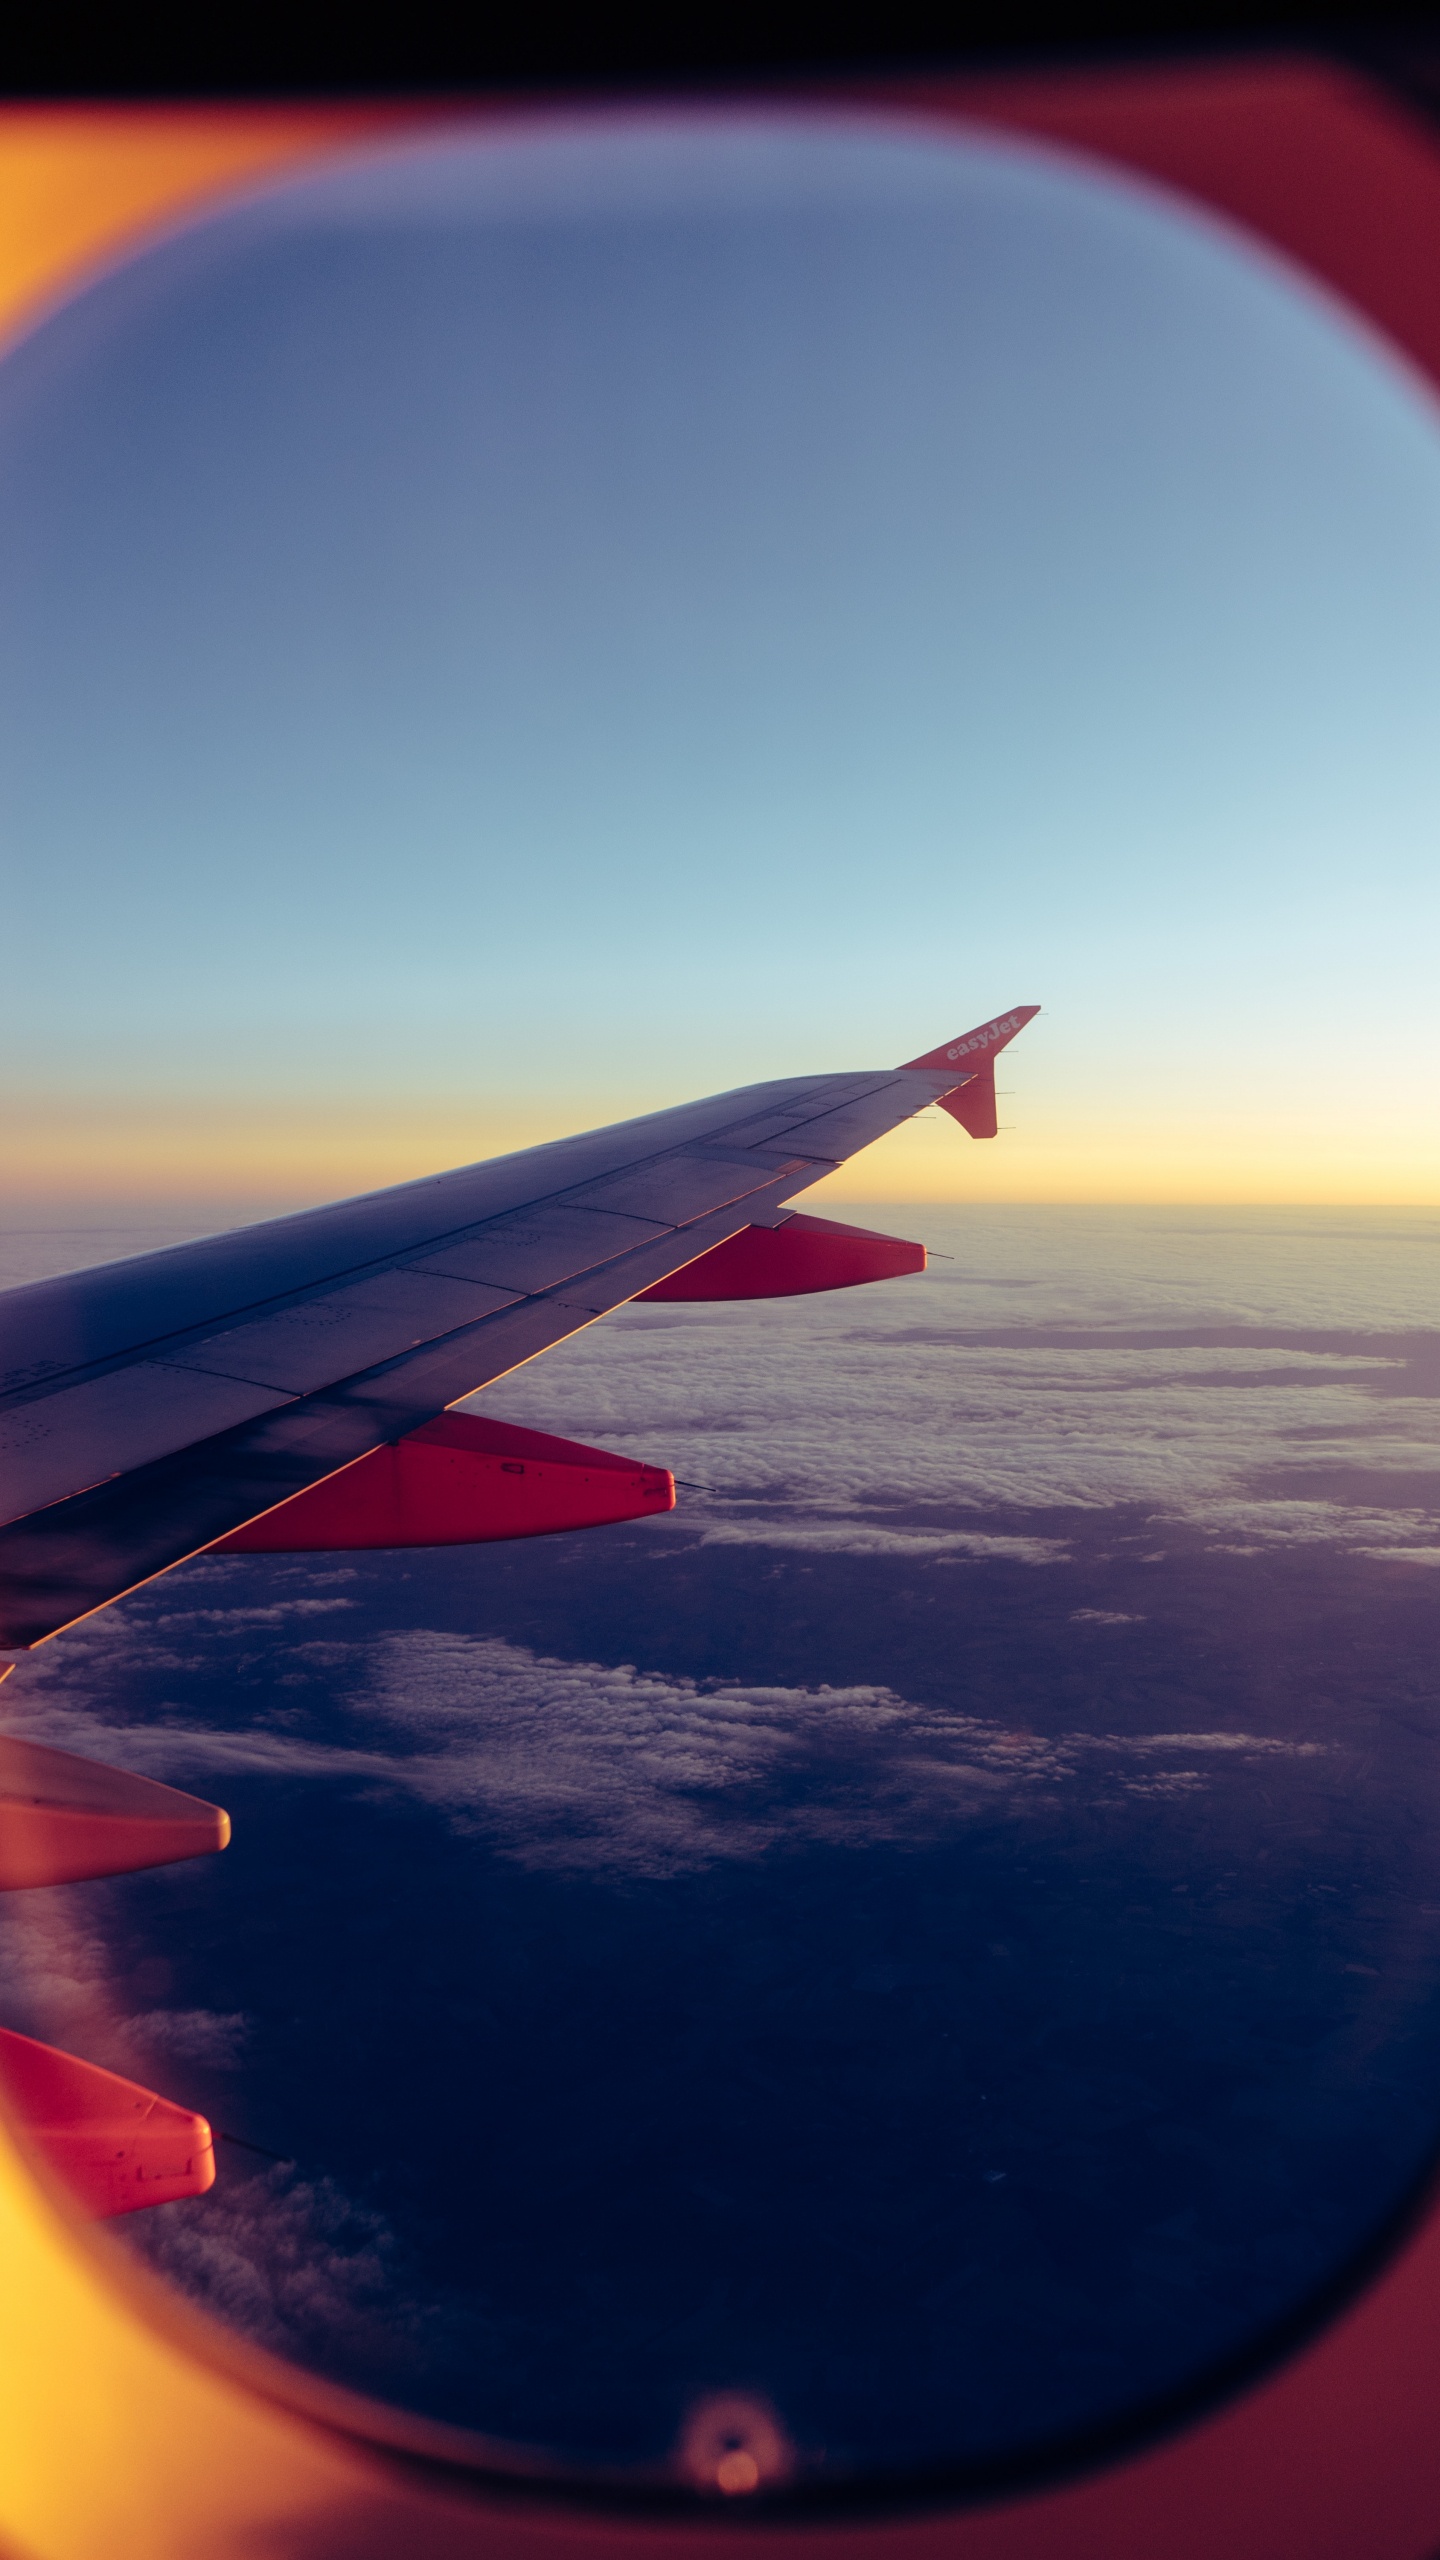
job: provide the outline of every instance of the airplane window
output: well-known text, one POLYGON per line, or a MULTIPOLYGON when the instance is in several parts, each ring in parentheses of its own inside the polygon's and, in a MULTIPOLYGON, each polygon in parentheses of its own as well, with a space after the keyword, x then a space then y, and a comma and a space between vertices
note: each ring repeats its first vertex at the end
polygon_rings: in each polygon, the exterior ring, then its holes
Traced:
POLYGON ((1437 1244, 1429 1057, 1440 656, 1440 447, 1428 398, 1354 321, 1219 225, 1077 162, 904 119, 781 112, 537 119, 375 149, 207 216, 89 286, 0 365, 9 1076, 18 1094, 0 1277, 10 1284, 766 1078, 907 1058, 1011 1001, 1045 1007, 1005 1059, 993 1146, 930 1113, 800 1203, 927 1243, 925 1273, 812 1297, 632 1306, 488 1389, 473 1409, 674 1470, 673 1515, 480 1547, 196 1558, 23 1658, 0 1696, 0 1729, 162 1779, 230 1809, 225 1855, 3 1899, 0 2022, 156 2088, 217 2128, 216 2186, 111 2227, 228 2330, 526 2466, 731 2498, 994 2481, 1148 2426, 1294 2335, 1403 2220, 1440 2136, 1440 1778, 1435 1749, 1437 1244))

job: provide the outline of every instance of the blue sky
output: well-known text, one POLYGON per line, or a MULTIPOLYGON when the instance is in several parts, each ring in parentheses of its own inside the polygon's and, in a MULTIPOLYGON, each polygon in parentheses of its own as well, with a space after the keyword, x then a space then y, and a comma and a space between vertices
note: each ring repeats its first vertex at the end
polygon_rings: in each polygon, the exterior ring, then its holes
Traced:
POLYGON ((1428 395, 1333 306, 1209 223, 1064 159, 892 121, 768 117, 551 124, 384 150, 205 222, 95 285, 0 366, 0 820, 7 849, 7 1077, 20 1100, 10 1179, 60 1200, 146 1188, 316 1196, 765 1074, 890 1060, 1016 1000, 1047 1008, 1014 1055, 1015 1132, 989 1151, 926 1128, 851 1173, 848 1189, 1096 1197, 1435 1198, 1432 990, 1440 778, 1440 440, 1428 395))

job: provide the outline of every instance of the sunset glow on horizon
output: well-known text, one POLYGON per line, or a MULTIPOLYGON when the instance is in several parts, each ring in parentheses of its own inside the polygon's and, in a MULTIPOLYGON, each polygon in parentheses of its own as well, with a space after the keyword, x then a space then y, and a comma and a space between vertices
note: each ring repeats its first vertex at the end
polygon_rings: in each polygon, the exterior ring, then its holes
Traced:
POLYGON ((1197 216, 1061 156, 879 119, 579 119, 360 148, 393 111, 267 111, 198 119, 19 111, 6 146, 21 221, 0 284, 0 327, 48 309, 1 366, 13 968, 2 1182, 18 1214, 80 1220, 116 1204, 246 1215, 370 1188, 764 1077, 887 1063, 1024 995, 1045 1008, 1007 1058, 998 1142, 979 1147, 932 1116, 856 1159, 815 1200, 1440 1202, 1430 987, 1440 783, 1432 721, 1440 654, 1440 439, 1427 398, 1331 306, 1197 216), (330 173, 258 184, 338 149, 330 173))
MULTIPOLYGON (((131 1216, 206 1225, 284 1213, 540 1144, 694 1096, 657 1084, 638 1093, 577 1084, 569 1099, 421 1103, 308 1100, 291 1108, 233 1098, 220 1105, 42 1104, 17 1117, 0 1150, 9 1215, 63 1226, 131 1216)), ((863 1153, 805 1195, 806 1208, 855 1202, 926 1203, 1440 1206, 1440 1189, 1423 1130, 1375 1128, 1361 1096, 1320 1130, 1310 1114, 1271 1118, 1257 1143, 1241 1098, 1223 1110, 1204 1102, 1188 1112, 1146 1103, 1143 1090, 1102 1099, 1045 1092, 1043 1077, 1013 1068, 999 1139, 978 1145, 933 1110, 863 1153)))

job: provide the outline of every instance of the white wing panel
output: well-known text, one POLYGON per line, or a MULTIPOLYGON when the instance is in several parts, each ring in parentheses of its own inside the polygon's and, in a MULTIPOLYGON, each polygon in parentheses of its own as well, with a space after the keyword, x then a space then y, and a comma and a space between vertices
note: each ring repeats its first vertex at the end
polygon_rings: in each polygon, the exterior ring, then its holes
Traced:
POLYGON ((675 1226, 737 1200, 800 1167, 801 1159, 769 1159, 748 1166, 738 1152, 733 1156, 716 1151, 668 1156, 606 1178, 568 1195, 570 1203, 625 1213, 675 1226))
POLYGON ((669 1231, 666 1225, 652 1219, 610 1214, 558 1202, 542 1205, 496 1221, 407 1265, 408 1269, 458 1276, 525 1294, 553 1286, 669 1231))
POLYGON ((514 1301, 517 1292, 417 1270, 387 1272, 221 1332, 175 1354, 187 1369, 257 1381, 296 1394, 310 1393, 477 1320, 514 1301))
POLYGON ((880 1087, 788 1127, 785 1144, 835 1164, 841 1162, 925 1106, 931 1091, 917 1079, 896 1077, 880 1087))
POLYGON ((165 1363, 140 1362, 10 1410, 0 1417, 0 1518, 15 1519, 101 1481, 261 1415, 290 1401, 283 1392, 231 1378, 209 1377, 165 1363))

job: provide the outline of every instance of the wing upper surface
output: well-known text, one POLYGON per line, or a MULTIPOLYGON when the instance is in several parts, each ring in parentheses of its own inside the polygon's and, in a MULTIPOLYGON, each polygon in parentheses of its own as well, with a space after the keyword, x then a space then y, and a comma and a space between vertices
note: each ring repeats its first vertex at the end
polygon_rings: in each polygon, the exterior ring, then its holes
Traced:
POLYGON ((16 1393, 103 1359, 124 1357, 225 1318, 387 1267, 503 1214, 548 1201, 605 1175, 705 1140, 762 1112, 767 1096, 789 1096, 783 1126, 825 1108, 825 1087, 879 1080, 835 1078, 753 1088, 229 1233, 9 1291, 0 1296, 0 1408, 16 1393))
POLYGON ((890 1070, 764 1084, 306 1214, 0 1295, 0 1645, 26 1646, 423 1421, 675 1271, 742 1226, 764 1220, 842 1160, 921 1109, 954 1079, 936 1071, 890 1070))

